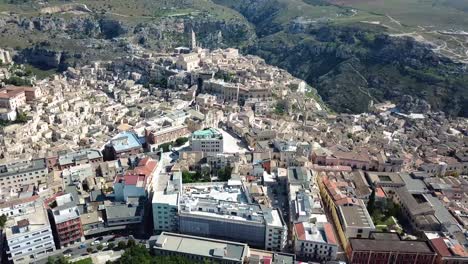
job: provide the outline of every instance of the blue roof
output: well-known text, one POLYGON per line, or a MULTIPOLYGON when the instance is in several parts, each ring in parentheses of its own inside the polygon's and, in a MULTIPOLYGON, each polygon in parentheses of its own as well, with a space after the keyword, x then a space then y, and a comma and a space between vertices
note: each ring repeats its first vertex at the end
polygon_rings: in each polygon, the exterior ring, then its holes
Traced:
POLYGON ((121 132, 113 138, 110 142, 116 152, 124 152, 131 149, 138 148, 142 147, 142 145, 137 135, 131 132, 121 132))

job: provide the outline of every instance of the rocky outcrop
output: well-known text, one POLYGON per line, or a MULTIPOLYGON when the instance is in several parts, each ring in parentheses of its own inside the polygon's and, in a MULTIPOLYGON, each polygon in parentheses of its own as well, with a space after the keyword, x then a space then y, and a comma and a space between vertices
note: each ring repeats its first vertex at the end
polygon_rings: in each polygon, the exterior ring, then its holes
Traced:
POLYGON ((380 101, 391 100, 398 102, 403 99, 408 109, 423 111, 429 105, 435 110, 442 110, 449 114, 466 116, 465 106, 468 96, 468 72, 463 66, 432 52, 431 47, 417 42, 410 38, 394 38, 376 31, 366 30, 356 26, 344 27, 320 26, 311 26, 300 34, 295 34, 288 32, 273 38, 266 38, 259 41, 257 45, 251 47, 248 51, 264 58, 269 63, 286 69, 296 76, 306 80, 316 88, 321 96, 334 110, 342 112, 357 113, 367 111, 371 101, 375 103, 380 101), (406 95, 419 100, 408 100, 406 95))
POLYGON ((66 54, 63 52, 50 50, 46 48, 42 47, 37 47, 24 49, 15 56, 14 60, 19 63, 27 63, 32 65, 38 68, 46 70, 53 69, 66 69, 68 65, 65 65, 66 54))
POLYGON ((75 3, 71 4, 67 4, 59 6, 46 7, 39 10, 40 14, 50 14, 66 12, 82 12, 89 13, 93 12, 84 4, 75 3))

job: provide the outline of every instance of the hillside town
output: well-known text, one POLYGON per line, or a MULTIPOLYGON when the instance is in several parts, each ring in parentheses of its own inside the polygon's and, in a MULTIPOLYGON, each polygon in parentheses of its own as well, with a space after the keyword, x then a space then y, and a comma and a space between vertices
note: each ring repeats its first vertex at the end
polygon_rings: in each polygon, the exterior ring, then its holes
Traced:
MULTIPOLYGON (((143 244, 151 254, 159 256, 181 256, 194 262, 271 264, 316 263, 404 263, 425 264, 468 263, 468 119, 446 116, 442 111, 407 112, 390 102, 375 102, 371 112, 355 115, 334 113, 322 102, 315 89, 283 70, 269 65, 262 58, 242 54, 234 48, 211 50, 200 47, 192 30, 190 47, 180 47, 164 55, 136 48, 130 56, 68 69, 62 73, 21 86, 3 83, 0 89, 0 231, 1 263, 48 263, 52 257, 66 256, 72 263, 90 257, 95 264, 118 260, 125 251, 124 245, 130 241, 143 244)), ((9 51, 0 49, 0 80, 6 80, 22 69, 12 61, 9 51)))

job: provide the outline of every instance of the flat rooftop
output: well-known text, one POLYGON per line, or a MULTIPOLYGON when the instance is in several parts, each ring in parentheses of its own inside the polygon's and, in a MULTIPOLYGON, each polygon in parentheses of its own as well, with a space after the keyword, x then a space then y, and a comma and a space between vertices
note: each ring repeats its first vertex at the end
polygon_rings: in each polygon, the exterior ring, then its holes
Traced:
POLYGON ((195 198, 211 198, 216 200, 229 201, 233 201, 237 202, 246 203, 247 199, 242 189, 238 186, 228 186, 223 183, 222 184, 212 183, 198 183, 194 184, 183 184, 183 190, 184 196, 195 198))
POLYGON ((9 218, 5 225, 4 229, 7 239, 9 239, 14 236, 23 234, 19 232, 18 223, 19 222, 21 223, 27 220, 28 224, 29 222, 27 231, 22 233, 34 232, 43 228, 47 226, 51 227, 50 226, 48 218, 46 211, 44 207, 40 205, 36 205, 36 206, 29 208, 27 213, 23 215, 9 218))
POLYGON ((47 167, 46 162, 44 158, 40 158, 42 159, 36 159, 25 161, 12 163, 8 164, 0 165, 0 177, 4 177, 17 174, 19 173, 28 172, 46 169, 47 167))
POLYGON ((366 208, 362 205, 358 205, 346 206, 341 205, 340 204, 339 209, 343 218, 345 222, 345 226, 359 227, 370 228, 375 228, 374 224, 366 208))
POLYGON ((194 132, 193 131, 192 138, 195 139, 222 139, 223 137, 221 133, 216 129, 212 128, 206 128, 208 129, 198 130, 194 132))
POLYGON ((435 254, 427 242, 423 241, 407 240, 400 240, 398 241, 392 238, 390 239, 370 239, 354 238, 349 239, 353 251, 371 251, 390 252, 413 253, 431 253, 435 254))
POLYGON ((89 149, 84 149, 78 151, 70 152, 59 155, 59 164, 61 165, 70 164, 79 161, 89 159, 93 159, 102 158, 102 154, 99 150, 89 149))
POLYGON ((218 240, 200 237, 164 232, 159 237, 154 248, 170 251, 213 258, 217 258, 225 260, 233 260, 241 262, 243 261, 248 252, 248 245, 246 244, 228 241, 218 240))
POLYGON ((135 134, 130 132, 122 132, 117 135, 113 138, 112 139, 110 143, 113 147, 116 152, 121 152, 132 149, 136 148, 140 148, 142 146, 141 143, 135 134))
POLYGON ((139 206, 130 206, 126 204, 115 204, 117 205, 113 205, 107 206, 106 207, 105 206, 107 219, 116 219, 130 217, 134 217, 141 216, 143 212, 143 207, 139 206))

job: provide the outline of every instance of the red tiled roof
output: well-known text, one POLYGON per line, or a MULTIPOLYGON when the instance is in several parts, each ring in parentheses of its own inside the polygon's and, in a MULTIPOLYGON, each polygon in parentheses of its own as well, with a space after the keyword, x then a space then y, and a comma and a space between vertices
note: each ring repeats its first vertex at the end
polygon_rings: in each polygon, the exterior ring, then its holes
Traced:
POLYGON ((325 233, 327 240, 328 244, 337 244, 336 238, 334 233, 333 230, 333 226, 329 223, 324 223, 324 227, 325 233))
POLYGON ((449 250, 446 244, 445 243, 444 238, 440 237, 442 238, 436 238, 431 240, 431 242, 434 248, 439 255, 444 256, 450 256, 452 255, 449 250))
POLYGON ((8 99, 16 96, 25 92, 22 90, 9 90, 4 89, 0 90, 0 98, 8 99))
POLYGON ((377 197, 384 198, 386 197, 385 193, 381 187, 377 187, 379 188, 376 188, 376 193, 375 193, 377 197))
POLYGON ((138 165, 139 166, 134 169, 134 174, 141 175, 150 176, 150 175, 155 169, 157 165, 157 161, 149 158, 149 157, 146 158, 141 160, 138 165))
POLYGON ((304 240, 305 240, 306 236, 305 235, 305 231, 304 227, 302 223, 296 223, 295 226, 296 233, 299 239, 304 240))
POLYGON ((126 185, 135 185, 139 182, 141 181, 145 181, 146 179, 146 177, 141 175, 128 175, 128 174, 124 176, 125 184, 126 185))
POLYGON ((463 246, 459 244, 453 245, 455 246, 451 248, 451 249, 454 254, 458 256, 462 256, 464 257, 468 256, 468 255, 463 246))

